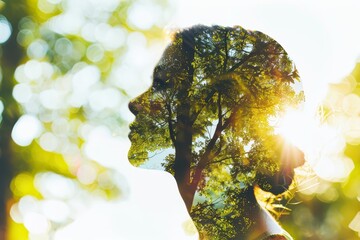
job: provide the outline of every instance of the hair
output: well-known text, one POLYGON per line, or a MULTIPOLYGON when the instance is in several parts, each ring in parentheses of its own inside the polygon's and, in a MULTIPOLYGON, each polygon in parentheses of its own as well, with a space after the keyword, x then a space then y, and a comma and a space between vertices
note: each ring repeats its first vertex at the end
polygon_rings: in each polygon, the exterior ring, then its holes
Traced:
MULTIPOLYGON (((179 85, 194 84, 198 81, 202 81, 204 85, 217 85, 217 89, 228 91, 233 98, 234 88, 240 89, 234 93, 239 95, 246 94, 252 95, 256 99, 248 104, 265 104, 275 98, 274 94, 284 94, 276 104, 280 106, 287 102, 297 104, 304 99, 302 93, 296 94, 293 90, 289 90, 295 81, 299 81, 299 76, 296 67, 280 44, 270 37, 258 31, 250 31, 238 26, 230 27, 197 25, 186 29, 179 30, 172 34, 170 43, 154 70, 153 79, 153 88, 158 89, 174 88, 181 89, 179 85), (257 73, 267 75, 267 80, 257 76, 251 76, 251 71, 257 68, 257 73), (187 75, 194 75, 194 82, 190 83, 185 81, 187 75), (244 62, 241 71, 236 71, 235 64, 240 66, 241 61, 244 62), (251 81, 255 81, 255 88, 248 87, 251 81), (226 67, 235 69, 231 71, 224 71, 226 67), (266 85, 263 90, 261 85, 266 85), (225 60, 224 54, 228 55, 225 60)), ((275 148, 280 151, 280 162, 284 163, 276 168, 270 167, 257 172, 252 185, 258 185, 261 189, 277 195, 286 191, 291 184, 294 176, 294 168, 304 164, 304 157, 302 152, 277 137, 275 148)), ((265 160, 274 161, 265 157, 265 159, 259 159, 260 162, 265 160)), ((248 171, 245 166, 243 171, 248 171)), ((251 156, 255 159, 260 157, 251 156)))

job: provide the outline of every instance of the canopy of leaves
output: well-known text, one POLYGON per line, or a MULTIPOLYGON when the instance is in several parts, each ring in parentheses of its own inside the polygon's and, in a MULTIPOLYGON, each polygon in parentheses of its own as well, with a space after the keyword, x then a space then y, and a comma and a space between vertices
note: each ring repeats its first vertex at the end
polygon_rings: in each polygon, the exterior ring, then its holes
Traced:
MULTIPOLYGON (((154 71, 152 88, 130 103, 130 108, 136 116, 136 120, 132 123, 130 137, 132 144, 129 154, 130 161, 137 166, 146 163, 154 152, 161 150, 172 152, 170 156, 156 160, 162 162, 164 169, 174 174, 178 182, 180 192, 184 191, 188 194, 195 194, 194 188, 205 202, 198 204, 192 212, 200 229, 205 228, 220 239, 230 239, 231 237, 222 238, 220 232, 216 233, 210 229, 221 229, 229 234, 241 225, 228 221, 222 216, 231 213, 229 218, 239 222, 241 206, 236 200, 242 189, 261 181, 263 175, 273 176, 280 168, 282 149, 272 127, 269 123, 269 118, 279 115, 285 108, 299 104, 303 98, 302 92, 294 89, 294 83, 300 80, 296 69, 284 50, 277 42, 260 32, 252 32, 239 27, 197 26, 175 34, 172 42, 165 51, 154 71), (215 199, 219 199, 225 207, 219 208, 214 205, 215 199), (185 179, 188 190, 182 189, 182 180, 178 179, 185 179), (182 171, 179 166, 186 166, 186 171, 182 171), (191 136, 188 142, 184 136, 191 136), (205 223, 205 216, 210 222, 205 223), (183 153, 189 149, 188 155, 183 153), (179 174, 186 175, 181 178, 179 174)), ((264 183, 265 190, 271 190, 264 183)))

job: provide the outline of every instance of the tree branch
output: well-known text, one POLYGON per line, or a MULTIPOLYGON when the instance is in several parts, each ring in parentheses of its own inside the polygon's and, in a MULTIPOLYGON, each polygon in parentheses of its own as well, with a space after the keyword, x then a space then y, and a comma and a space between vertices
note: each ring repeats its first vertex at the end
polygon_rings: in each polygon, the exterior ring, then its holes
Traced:
POLYGON ((211 98, 212 98, 216 91, 214 90, 212 90, 208 96, 207 96, 205 100, 205 104, 197 111, 195 112, 191 118, 191 123, 193 124, 196 120, 197 118, 200 114, 206 105, 208 105, 209 102, 211 98))
MULTIPOLYGON (((217 159, 219 160, 209 162, 207 165, 208 166, 212 164, 220 163, 229 159, 232 159, 234 157, 232 156, 228 156, 221 159, 217 159)), ((239 155, 238 157, 240 157, 239 155)))
POLYGON ((242 58, 239 62, 235 64, 227 71, 226 72, 226 73, 230 73, 234 71, 235 69, 239 67, 252 57, 254 54, 255 56, 255 52, 257 51, 252 51, 250 54, 242 58))
POLYGON ((225 40, 224 39, 225 43, 225 56, 223 68, 223 72, 225 73, 227 68, 228 54, 227 40, 228 34, 228 30, 225 30, 224 38, 225 40))
POLYGON ((168 119, 167 119, 169 130, 170 137, 173 144, 175 144, 176 140, 175 135, 175 133, 172 121, 172 112, 171 107, 169 102, 168 104, 167 102, 166 107, 168 111, 168 119))
MULTIPOLYGON (((221 103, 221 95, 222 94, 218 93, 218 98, 217 102, 218 110, 218 122, 214 133, 211 139, 206 147, 206 149, 204 153, 201 157, 196 167, 194 175, 191 183, 193 188, 196 188, 198 184, 202 177, 202 173, 208 163, 213 159, 220 154, 221 150, 221 148, 217 150, 219 151, 214 152, 213 150, 215 146, 216 142, 221 135, 222 132, 226 127, 222 124, 223 120, 222 110, 221 103)), ((227 122, 226 126, 230 125, 227 122)))
POLYGON ((271 43, 265 43, 265 44, 260 42, 259 45, 263 45, 261 46, 254 46, 254 50, 249 53, 249 54, 244 57, 237 63, 232 66, 227 72, 228 73, 232 72, 233 71, 237 68, 239 67, 247 61, 252 57, 260 53, 265 47, 266 46, 271 43))

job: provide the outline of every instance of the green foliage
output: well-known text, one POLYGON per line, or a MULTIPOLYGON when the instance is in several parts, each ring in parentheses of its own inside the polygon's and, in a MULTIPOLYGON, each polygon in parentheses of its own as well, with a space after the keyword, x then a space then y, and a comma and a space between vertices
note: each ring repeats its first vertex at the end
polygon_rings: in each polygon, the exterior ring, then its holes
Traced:
POLYGON ((295 91, 291 86, 299 77, 296 69, 284 50, 276 41, 259 32, 251 32, 237 26, 233 28, 217 26, 210 27, 198 26, 176 33, 172 43, 168 46, 154 71, 152 88, 131 102, 130 108, 137 118, 131 125, 131 132, 129 136, 132 142, 129 158, 134 165, 139 166, 147 162, 151 153, 160 150, 172 149, 176 153, 158 161, 164 161, 163 168, 175 176, 181 193, 186 204, 191 207, 195 192, 207 200, 192 207, 191 213, 201 233, 208 234, 213 239, 232 239, 237 230, 244 231, 250 226, 243 214, 244 205, 238 202, 239 196, 245 188, 261 182, 261 186, 269 185, 268 178, 260 178, 260 175, 273 176, 281 167, 282 144, 279 147, 279 138, 274 137, 274 129, 269 124, 269 117, 278 115, 288 107, 298 105, 303 99, 303 94, 295 91), (215 198, 221 199, 221 207, 214 204, 215 198))

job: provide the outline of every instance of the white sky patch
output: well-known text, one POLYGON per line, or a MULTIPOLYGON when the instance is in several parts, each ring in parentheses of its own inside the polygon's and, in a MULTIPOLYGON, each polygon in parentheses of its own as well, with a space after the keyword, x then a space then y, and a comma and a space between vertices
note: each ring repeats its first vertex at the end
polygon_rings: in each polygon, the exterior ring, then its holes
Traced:
POLYGON ((148 169, 160 170, 164 170, 164 167, 161 165, 166 162, 165 159, 169 154, 174 154, 175 152, 173 148, 169 148, 167 149, 163 149, 158 151, 152 152, 149 153, 149 158, 144 164, 140 165, 141 168, 148 169))

